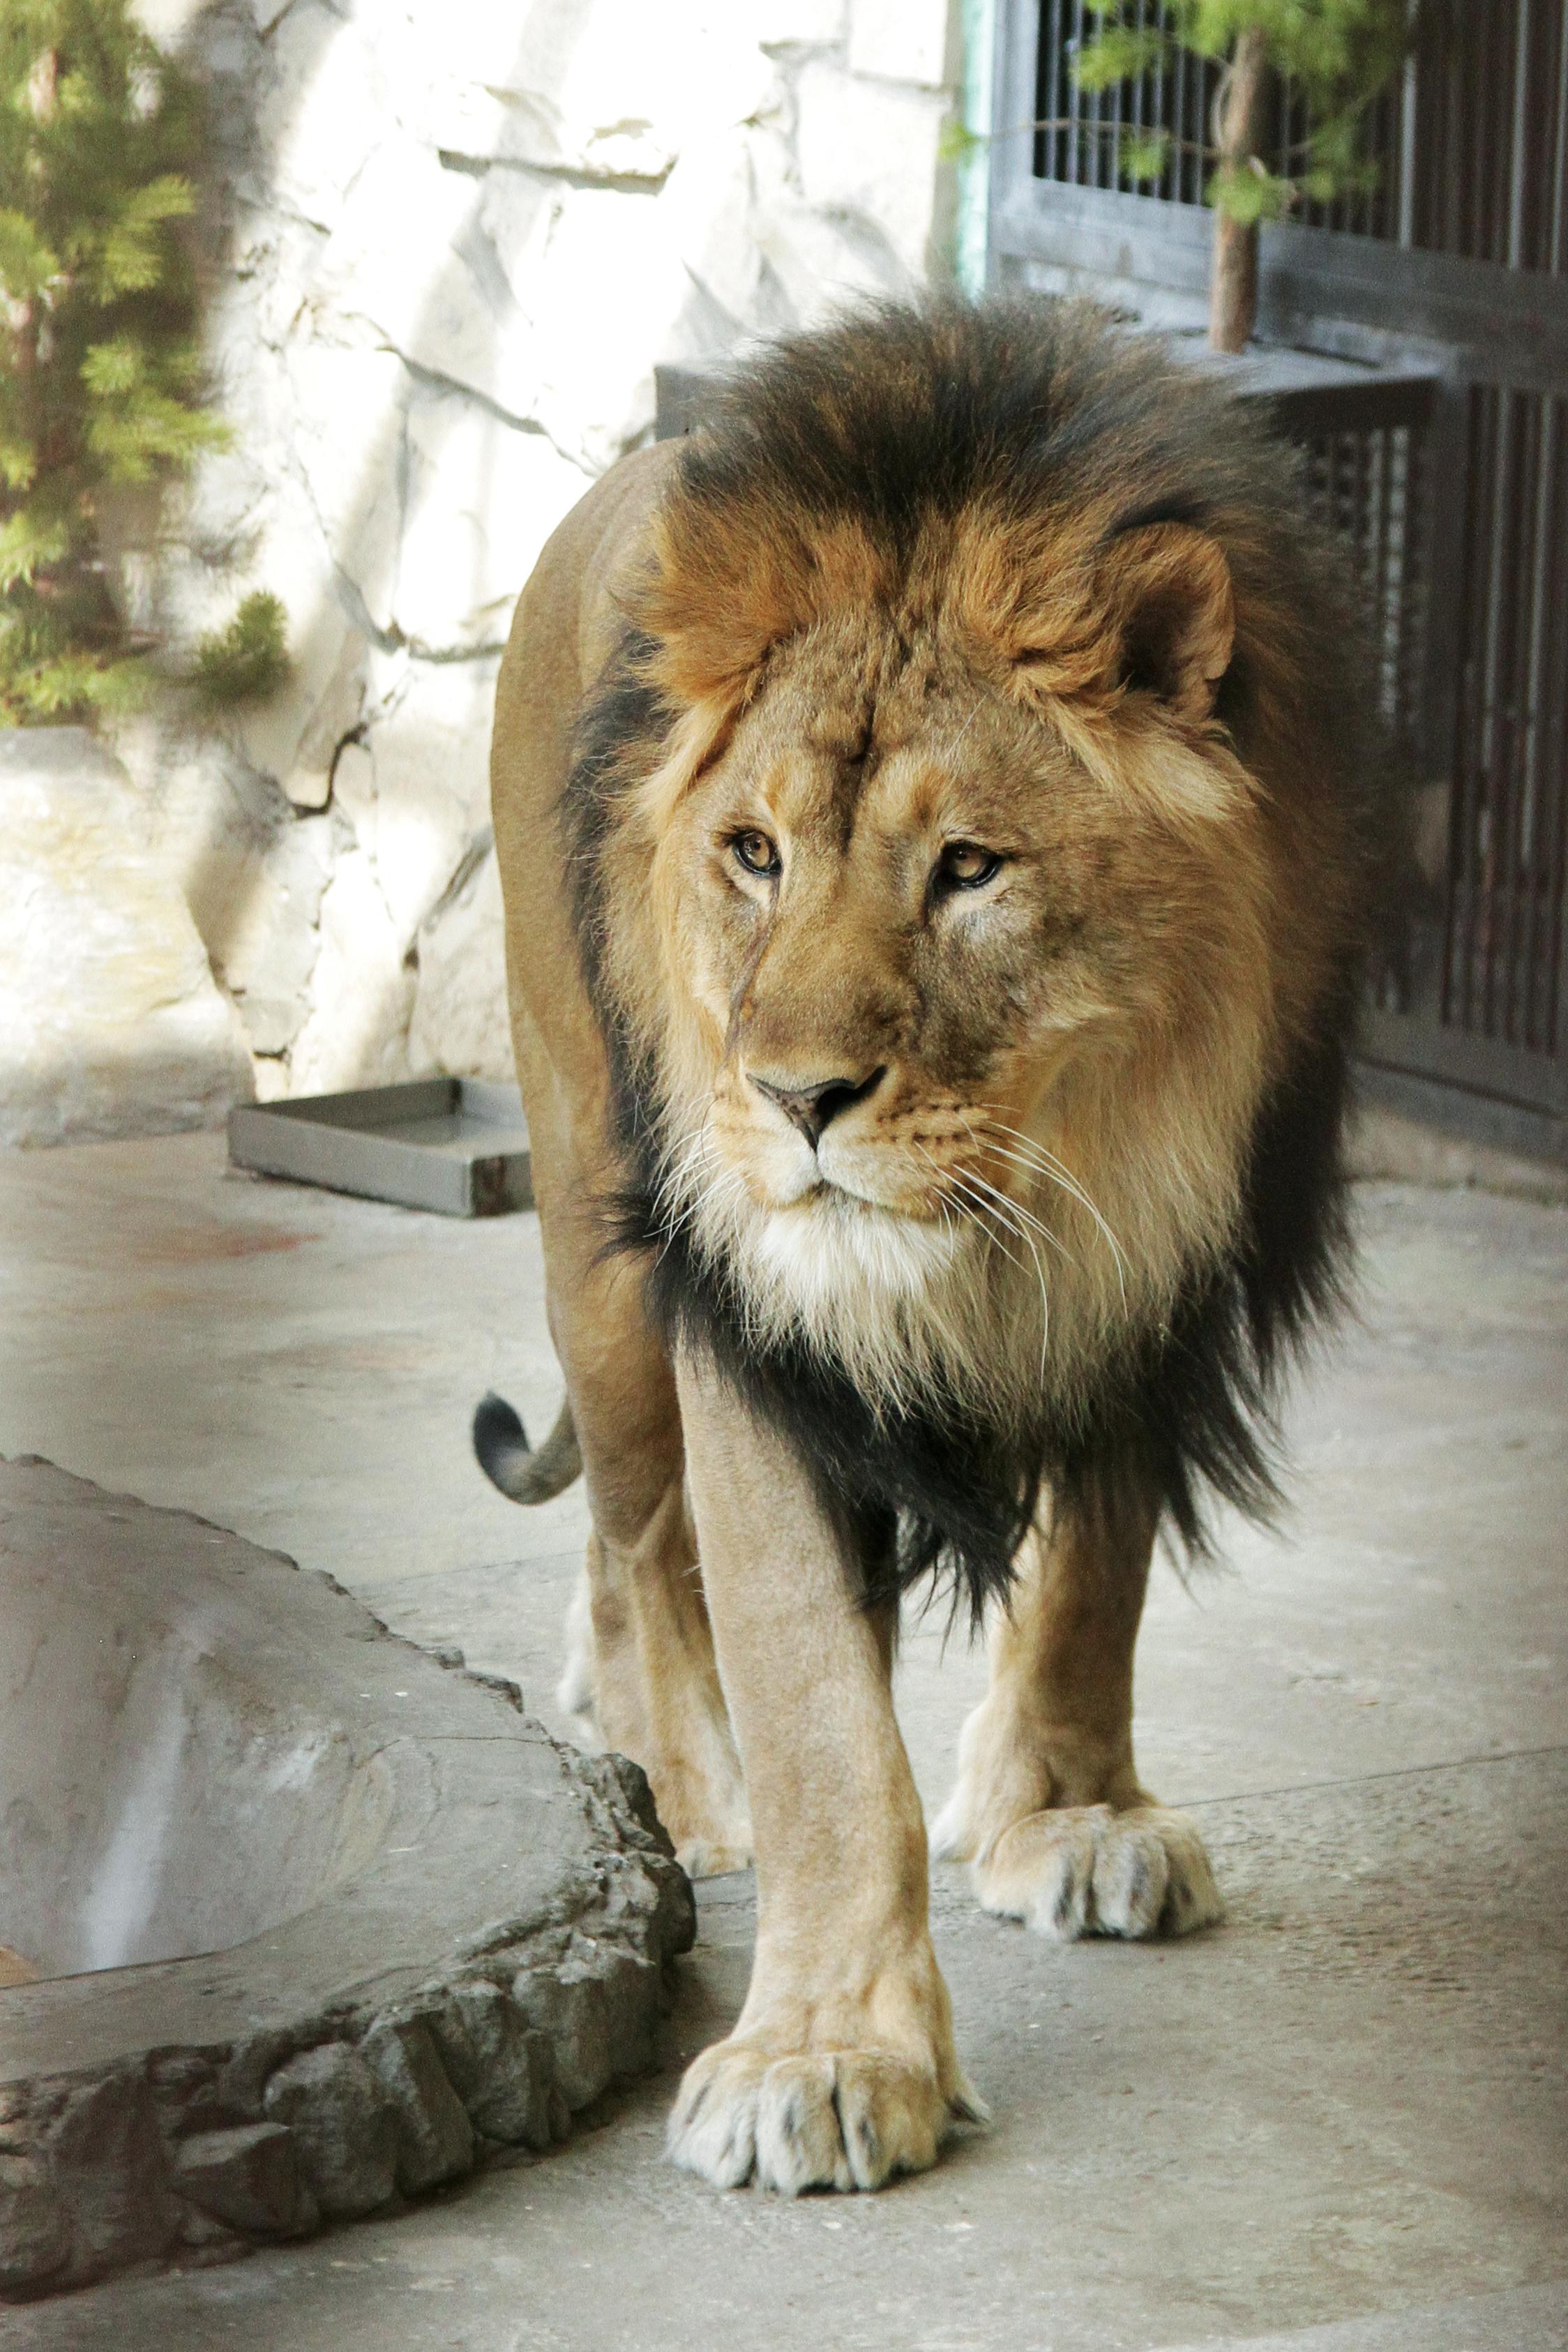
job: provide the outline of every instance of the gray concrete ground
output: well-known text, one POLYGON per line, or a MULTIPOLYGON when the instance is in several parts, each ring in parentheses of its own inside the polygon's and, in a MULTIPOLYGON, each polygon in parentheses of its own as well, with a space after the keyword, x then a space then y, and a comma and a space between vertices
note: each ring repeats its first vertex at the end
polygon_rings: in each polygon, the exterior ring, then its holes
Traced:
MULTIPOLYGON (((1227 1527, 1225 1568, 1188 1590, 1160 1571, 1139 1655, 1140 1760, 1151 1786, 1200 1812, 1231 1909, 1227 1926, 1180 1946, 1055 1948, 975 1913, 958 1871, 935 1873, 936 1930, 968 2065, 996 2112, 931 2175, 863 2200, 721 2196, 663 2165, 660 2126, 680 2059, 722 2029, 742 1997, 751 1927, 749 1880, 713 1881, 670 2031, 668 2071, 560 2155, 487 2177, 439 2204, 221 2270, 109 2286, 0 2320, 5 2346, 248 2352, 645 2352, 882 2347, 922 2352, 1141 2352, 1223 2344, 1266 2352, 1533 2352, 1568 2345, 1563 1925, 1568 1731, 1562 1677, 1568 1516, 1568 1212, 1520 1200, 1369 1184, 1359 1194, 1367 1252, 1362 1317, 1301 1385, 1292 1413, 1295 1516, 1278 1538, 1227 1527)), ((468 1408, 493 1382, 542 1428, 557 1402, 531 1217, 469 1226, 225 1174, 219 1140, 196 1137, 0 1158, 0 1452, 31 1451, 153 1502, 188 1507, 338 1576, 398 1628, 514 1675, 550 1722, 560 1622, 584 1524, 577 1495, 526 1517, 487 1490, 467 1455, 468 1408)), ((982 1663, 932 1622, 912 1628, 900 1673, 900 1713, 928 1807, 944 1793, 957 1725, 981 1686, 982 1663)))

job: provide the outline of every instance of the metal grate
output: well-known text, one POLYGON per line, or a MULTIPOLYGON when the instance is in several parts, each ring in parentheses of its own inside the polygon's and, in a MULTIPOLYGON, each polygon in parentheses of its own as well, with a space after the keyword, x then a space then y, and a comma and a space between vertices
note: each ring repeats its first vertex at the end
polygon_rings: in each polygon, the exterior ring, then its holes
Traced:
POLYGON ((1306 443, 1306 477, 1310 504, 1317 518, 1351 539, 1377 653, 1381 704, 1384 719, 1401 739, 1414 742, 1420 732, 1426 651, 1424 496, 1426 488, 1427 437, 1424 427, 1413 424, 1338 431, 1313 436, 1306 443))
MULTIPOLYGON (((1367 120, 1367 151, 1381 165, 1376 188, 1297 210, 1300 223, 1430 251, 1561 277, 1568 270, 1568 16, 1559 0, 1426 0, 1403 80, 1373 107, 1367 120)), ((1201 205, 1218 66, 1184 52, 1168 67, 1096 93, 1078 89, 1072 58, 1100 21, 1084 0, 1041 0, 1033 176, 1054 183, 1201 205), (1163 173, 1153 181, 1132 181, 1122 167, 1125 140, 1160 129, 1171 135, 1163 173)), ((1300 98, 1287 84, 1275 91, 1268 148, 1274 168, 1285 173, 1308 127, 1300 98)), ((1161 0, 1131 0, 1122 21, 1141 30, 1165 21, 1161 0)))
POLYGON ((1561 0, 1427 0, 1403 89, 1378 125, 1379 152, 1394 165, 1372 233, 1451 256, 1563 277, 1568 253, 1568 17, 1561 0))
MULTIPOLYGON (((1100 20, 1085 0, 1043 0, 1038 53, 1034 168, 1036 178, 1073 185, 1142 194, 1175 202, 1201 204, 1205 175, 1201 151, 1210 117, 1218 68, 1184 52, 1170 67, 1096 93, 1079 90, 1072 70, 1072 59, 1085 40, 1092 37, 1100 20), (1134 182, 1122 170, 1122 139, 1158 130, 1169 131, 1172 140, 1163 172, 1157 180, 1134 182)), ((1159 0, 1133 0, 1125 20, 1141 30, 1164 21, 1159 0)))
POLYGON ((1468 395, 1468 462, 1460 562, 1459 640, 1462 651, 1456 694, 1447 913, 1441 1011, 1445 1024, 1537 1054, 1556 1055, 1564 1050, 1563 947, 1568 825, 1568 401, 1478 385, 1468 395))
MULTIPOLYGON (((1379 1050, 1445 1079, 1568 1119, 1568 394, 1542 356, 1568 279, 1568 0, 1425 0, 1406 70, 1368 120, 1368 144, 1382 166, 1376 189, 1295 213, 1301 228, 1325 231, 1321 303, 1332 315, 1334 276, 1367 278, 1367 243, 1431 257, 1425 283, 1472 299, 1471 326, 1440 430, 1326 417, 1304 433, 1314 506, 1353 540, 1375 629, 1385 715, 1421 752, 1438 823, 1415 919, 1425 945, 1395 994, 1405 1024, 1379 1050)), ((1077 90, 1071 57, 1100 20, 1083 0, 1037 0, 1032 180, 1101 194, 1074 200, 1087 223, 1100 205, 1130 251, 1136 215, 1152 219, 1201 204, 1217 67, 1194 58, 1098 94, 1077 90), (1161 179, 1137 184, 1124 172, 1126 138, 1158 127, 1173 137, 1161 179)), ((1299 94, 1278 89, 1270 143, 1278 169, 1305 128, 1299 94)), ((1124 22, 1159 23, 1162 0, 1131 0, 1124 22)))

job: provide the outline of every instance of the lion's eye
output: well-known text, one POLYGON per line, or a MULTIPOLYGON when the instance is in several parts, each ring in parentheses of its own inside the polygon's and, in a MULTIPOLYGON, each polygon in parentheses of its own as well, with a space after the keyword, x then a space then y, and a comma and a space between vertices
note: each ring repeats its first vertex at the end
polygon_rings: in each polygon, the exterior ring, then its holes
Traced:
POLYGON ((775 878, 782 869, 782 862, 776 845, 768 835, 759 830, 748 829, 733 836, 730 845, 738 863, 751 874, 766 878, 775 878))
POLYGON ((974 843, 961 841, 948 844, 939 858, 936 872, 938 881, 944 887, 975 890, 989 882, 998 871, 1003 861, 1000 856, 974 843))

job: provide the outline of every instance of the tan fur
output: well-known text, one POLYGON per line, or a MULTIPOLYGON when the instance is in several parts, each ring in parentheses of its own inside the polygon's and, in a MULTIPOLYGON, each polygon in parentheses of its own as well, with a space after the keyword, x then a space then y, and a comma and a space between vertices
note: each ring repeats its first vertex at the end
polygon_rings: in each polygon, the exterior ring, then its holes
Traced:
POLYGON ((614 1176, 605 1129, 607 1076, 597 1026, 582 987, 554 820, 571 722, 583 691, 615 642, 614 560, 644 516, 666 455, 654 453, 620 467, 567 520, 545 551, 520 604, 512 639, 523 657, 506 665, 498 698, 494 761, 496 832, 506 894, 514 1045, 529 1111, 534 1185, 547 1241, 548 1315, 571 1394, 595 1530, 586 1559, 597 1727, 607 1743, 642 1761, 655 1785, 661 1814, 688 1865, 699 1873, 744 1865, 752 1842, 740 1772, 718 1680, 685 1496, 681 1429, 672 1370, 643 1317, 637 1274, 623 1262, 602 1263, 594 1198, 614 1176))
POLYGON ((876 2188, 894 2173, 929 2167, 952 2115, 981 2113, 957 2063, 948 1997, 929 1941, 925 1829, 888 1688, 891 1643, 848 1591, 836 1537, 802 1486, 793 1456, 698 1367, 683 1365, 680 1381, 700 1541, 726 1691, 746 1766, 757 1840, 758 1931, 751 1986, 734 2031, 689 2068, 670 2122, 669 2146, 677 2161, 725 2187, 751 2178, 790 2194, 809 2187, 876 2188))
POLYGON ((992 1629, 991 1688, 963 1730, 957 1786, 931 1834, 939 1854, 973 1863, 977 1893, 987 1909, 1025 1919, 1042 1932, 1067 1940, 1094 1930, 1139 1937, 1208 1925, 1222 1916, 1219 1898, 1196 1831, 1185 1817, 1160 1805, 1139 1786, 1131 1738, 1133 1654, 1154 1530, 1152 1514, 1133 1510, 1115 1525, 1079 1525, 1030 1538, 1011 1606, 992 1629))
MULTIPOLYGON (((1042 1349, 1040 1299, 984 1241, 940 1251, 941 1220, 994 1185, 1042 1218, 1051 1238, 1024 1229, 1053 1259, 1047 1376, 1070 1393, 1080 1357, 1129 1312, 1156 1318, 1185 1266, 1226 1240, 1251 1113, 1281 1041, 1271 848, 1253 783, 1195 715, 1106 709, 1088 688, 1067 702, 1042 686, 1033 652, 995 693, 985 674, 994 648, 962 633, 979 592, 932 556, 930 570, 951 582, 941 611, 831 611, 773 656, 763 691, 722 719, 713 699, 723 681, 694 671, 689 646, 670 667, 698 698, 689 746, 660 769, 611 847, 618 926, 607 944, 612 988, 671 1081, 671 1182, 692 1201, 698 1237, 755 1265, 751 1301, 760 1326, 824 1330, 866 1387, 895 1397, 940 1358, 992 1402, 1018 1393, 1042 1349), (903 840, 938 845, 943 829, 996 844, 1051 841, 1025 914, 1054 906, 1094 951, 1066 944, 1043 998, 1032 930, 996 972, 991 1079, 983 1097, 952 1094, 915 1066, 830 1139, 838 1158, 858 1144, 863 1164, 842 1180, 895 1216, 893 1233, 815 1196, 789 1221, 801 1151, 747 1082, 751 1067, 814 1078, 896 1057, 910 988, 891 972, 888 933, 910 912, 884 890, 877 857, 903 840), (712 876, 714 841, 752 820, 787 837, 805 881, 773 922, 765 966, 745 992, 746 1056, 729 1051, 730 1001, 743 952, 710 919, 728 882, 712 876), (858 831, 879 837, 840 872, 829 784, 871 701, 876 709, 879 766, 864 788, 858 831), (820 1265, 821 1314, 767 1268, 792 1247, 820 1265), (1065 1181, 1030 1183, 1008 1157, 1023 1139, 1058 1159, 1065 1181), (846 1317, 845 1282, 867 1286, 866 1312, 846 1317), (1023 1022, 1004 1009, 1007 991, 1035 995, 1023 1022), (696 746, 718 739, 726 748, 704 771, 696 746), (716 1179, 737 1168, 746 1184, 718 1192, 716 1179), (933 1227, 927 1248, 907 1228, 911 1218, 933 1227)), ((1213 582, 1215 549, 1187 531, 1194 583, 1213 582)), ((632 610, 667 626, 663 589, 643 589, 632 610)), ((1049 636, 1050 615, 1036 611, 1026 634, 1036 646, 1049 636)), ((1076 602, 1058 619, 1058 635, 1083 626, 1076 602)))
MULTIPOLYGON (((677 2158, 717 2181, 862 2187, 931 2161, 951 2116, 970 2111, 927 1927, 925 1836, 888 1693, 888 1640, 852 1602, 847 1565, 795 1457, 695 1363, 671 1367, 644 1313, 636 1266, 601 1255, 595 1204, 617 1185, 605 1044, 583 980, 558 815, 573 719, 628 625, 647 633, 672 723, 629 785, 605 845, 604 986, 663 1078, 667 1202, 741 1273, 753 1330, 804 1339, 891 1408, 946 1381, 1003 1419, 1033 1390, 1070 1406, 1089 1364, 1124 1330, 1159 1326, 1184 1273, 1226 1247, 1256 1105, 1319 1001, 1337 918, 1338 850, 1308 796, 1270 795, 1212 723, 1215 686, 1237 645, 1282 714, 1287 670, 1268 609, 1241 603, 1216 541, 1182 524, 1154 524, 1103 546, 1116 484, 1066 514, 970 513, 929 528, 897 576, 867 531, 777 509, 698 511, 667 447, 623 461, 555 534, 521 600, 498 699, 493 775, 518 1064, 529 1107, 553 1333, 576 1416, 595 1529, 587 1565, 599 1728, 644 1764, 679 1848, 694 1869, 736 1865, 756 1831, 761 1911, 753 1983, 736 2031, 689 2073, 670 2130, 677 2158), (993 897, 921 913, 931 862, 955 839, 1009 853, 993 897), (856 1083, 886 1075, 825 1131, 818 1160, 756 1083, 856 1083), (748 827, 781 845, 777 888, 736 868, 733 840, 748 827), (1140 632, 1162 666, 1163 695, 1125 683, 1140 632)), ((994 1630, 992 1692, 966 1730, 959 1784, 938 1842, 974 1861, 981 1899, 1056 1934, 1196 1927, 1219 1909, 1197 1834, 1139 1788, 1131 1747, 1131 1658, 1153 1525, 1136 1512, 1032 1545, 1013 1612, 994 1630)))

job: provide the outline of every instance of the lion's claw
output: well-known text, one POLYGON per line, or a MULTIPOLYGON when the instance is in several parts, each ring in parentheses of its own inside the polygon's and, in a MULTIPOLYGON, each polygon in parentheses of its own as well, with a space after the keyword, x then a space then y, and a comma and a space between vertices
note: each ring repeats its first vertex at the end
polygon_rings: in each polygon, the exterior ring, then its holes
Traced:
POLYGON ((1201 1838, 1187 1815, 1159 1805, 1145 1805, 1117 1811, 1103 1805, 1043 1809, 1005 1830, 975 1868, 976 1890, 984 1909, 1022 1919, 1037 1931, 1063 1941, 1100 1933, 1143 1940, 1160 1934, 1184 1934, 1222 1918, 1223 1907, 1201 1838))
POLYGON ((754 2179, 758 2187, 791 2196, 811 2189, 875 2189, 898 2173, 921 2171, 934 2164, 941 2141, 954 2119, 983 2120, 985 2109, 965 2085, 950 2100, 940 2089, 933 2072, 889 2052, 866 2048, 779 2053, 727 2042, 699 2056, 688 2072, 668 2126, 668 2150, 677 2164, 726 2189, 754 2179))

